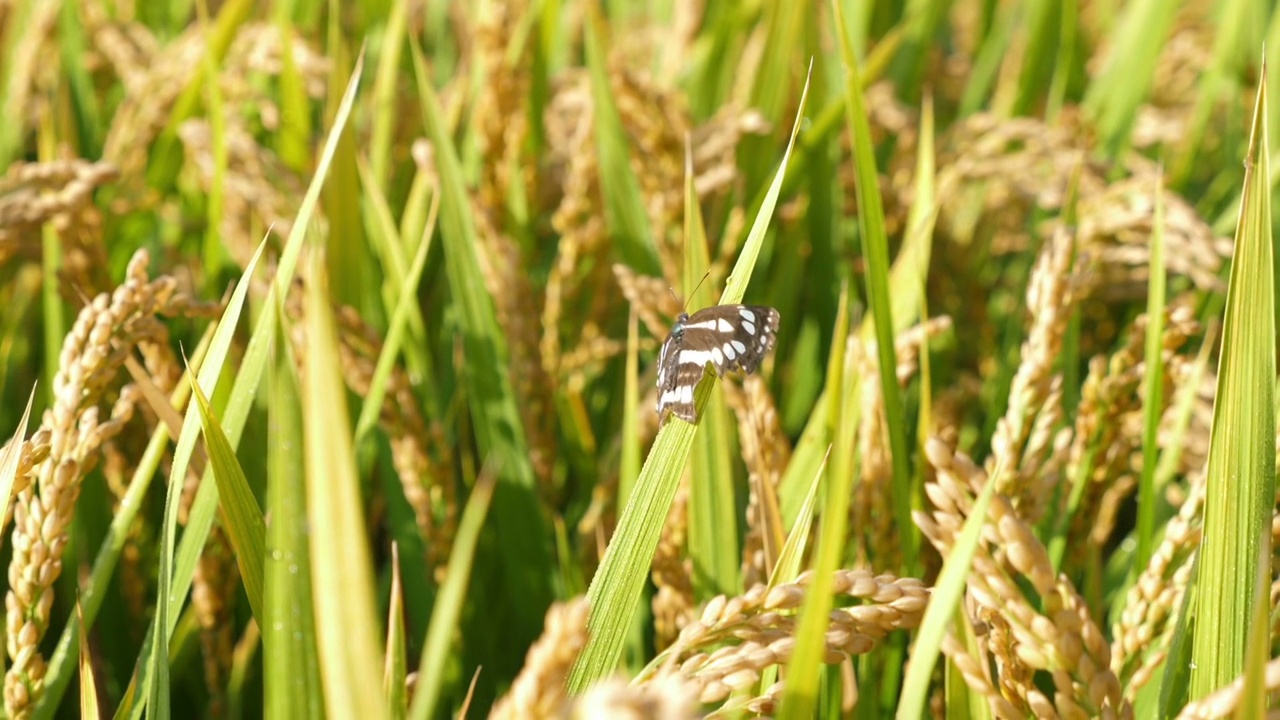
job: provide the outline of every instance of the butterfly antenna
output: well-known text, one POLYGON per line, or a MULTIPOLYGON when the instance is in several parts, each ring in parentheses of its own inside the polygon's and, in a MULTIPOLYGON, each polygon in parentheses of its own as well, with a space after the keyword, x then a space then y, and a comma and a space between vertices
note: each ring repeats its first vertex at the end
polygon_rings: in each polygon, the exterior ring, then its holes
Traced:
POLYGON ((697 291, 701 287, 702 282, 706 280, 710 273, 710 268, 709 268, 695 286, 693 290, 689 293, 684 302, 682 303, 672 287, 669 286, 669 291, 678 304, 681 304, 683 313, 687 310, 687 305, 688 301, 697 291))

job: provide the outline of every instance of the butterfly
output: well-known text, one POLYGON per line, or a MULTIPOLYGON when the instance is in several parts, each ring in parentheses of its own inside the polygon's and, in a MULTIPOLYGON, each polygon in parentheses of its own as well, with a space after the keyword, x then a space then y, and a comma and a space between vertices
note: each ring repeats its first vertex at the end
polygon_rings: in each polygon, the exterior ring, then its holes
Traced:
POLYGON ((675 416, 692 424, 698 420, 693 396, 694 389, 703 377, 707 363, 712 364, 717 375, 723 377, 726 372, 740 370, 748 374, 754 371, 774 345, 779 322, 779 313, 771 307, 732 304, 707 307, 692 314, 681 313, 660 350, 657 376, 658 398, 656 408, 661 423, 668 408, 675 416))

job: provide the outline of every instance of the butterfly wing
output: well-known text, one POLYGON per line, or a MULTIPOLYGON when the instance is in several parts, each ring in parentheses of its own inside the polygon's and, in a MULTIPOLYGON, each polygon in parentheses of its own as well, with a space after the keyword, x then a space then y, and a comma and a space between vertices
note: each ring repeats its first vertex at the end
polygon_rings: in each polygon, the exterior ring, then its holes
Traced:
POLYGON ((659 358, 657 410, 660 418, 668 407, 677 416, 693 424, 697 417, 693 401, 693 390, 701 379, 707 365, 711 364, 719 376, 732 371, 753 372, 775 343, 779 317, 775 309, 761 306, 723 305, 706 308, 689 317, 681 316, 662 347, 659 358))
POLYGON ((717 374, 723 377, 726 372, 737 371, 752 374, 774 346, 779 322, 779 314, 775 309, 761 306, 733 305, 721 305, 707 308, 694 314, 685 326, 682 354, 692 363, 705 364, 709 362, 715 367, 717 374))

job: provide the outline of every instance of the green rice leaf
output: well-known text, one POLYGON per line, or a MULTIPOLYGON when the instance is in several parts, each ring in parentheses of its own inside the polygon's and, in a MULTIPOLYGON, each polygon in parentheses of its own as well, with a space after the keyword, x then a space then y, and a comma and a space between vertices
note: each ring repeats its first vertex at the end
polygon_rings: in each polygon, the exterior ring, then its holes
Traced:
MULTIPOLYGON (((161 566, 157 583, 159 599, 169 598, 169 602, 158 602, 151 631, 154 640, 149 647, 145 644, 140 658, 147 657, 139 695, 145 701, 138 704, 138 711, 148 706, 152 717, 167 718, 170 712, 169 645, 172 629, 170 617, 175 619, 182 602, 175 603, 172 591, 175 572, 173 567, 179 504, 185 476, 200 432, 196 407, 188 405, 182 430, 175 447, 166 497, 160 551, 161 566)), ((240 315, 243 309, 251 276, 266 243, 260 245, 242 280, 237 286, 219 323, 209 352, 199 371, 199 384, 212 392, 221 374, 240 315)), ((180 598, 185 598, 187 588, 183 588, 180 598)))
POLYGON ((385 653, 381 647, 370 550, 353 448, 347 422, 346 390, 339 365, 338 339, 321 252, 312 253, 307 286, 305 371, 302 377, 302 395, 307 519, 310 527, 325 529, 310 536, 310 559, 313 581, 313 598, 320 665, 327 713, 336 717, 386 717, 380 672, 385 653))
POLYGON ((356 426, 355 443, 358 449, 361 442, 375 426, 384 400, 388 381, 403 344, 404 337, 410 323, 410 318, 416 315, 421 323, 421 316, 417 314, 417 293, 431 243, 435 212, 429 222, 404 280, 400 287, 390 324, 370 382, 369 390, 365 397, 356 426))
POLYGON ((942 569, 931 593, 929 603, 912 647, 896 715, 897 720, 913 720, 923 717, 930 681, 943 639, 956 613, 962 611, 961 602, 983 529, 987 521, 987 512, 1003 467, 998 466, 988 478, 982 493, 977 498, 952 551, 944 560, 942 569))
MULTIPOLYGON (((4 519, 10 517, 9 510, 20 459, 32 407, 35 397, 36 390, 33 386, 25 409, 12 436, 14 439, 8 446, 0 447, 0 523, 4 523, 4 519)), ((0 538, 4 537, 2 532, 7 529, 6 524, 0 524, 0 538)))
POLYGON ((211 469, 219 490, 221 517, 232 546, 247 596, 255 618, 265 621, 263 593, 265 546, 265 525, 261 510, 232 448, 216 417, 208 399, 188 369, 187 377, 199 409, 201 426, 211 469))
POLYGON ((1144 357, 1144 363, 1146 368, 1143 440, 1143 462, 1138 493, 1137 547, 1133 567, 1141 569, 1146 567, 1154 547, 1157 503, 1156 472, 1159 450, 1158 434, 1163 408, 1164 365, 1163 360, 1164 315, 1166 288, 1166 272, 1164 256, 1164 206, 1162 173, 1157 173, 1155 185, 1155 216, 1150 244, 1149 282, 1147 304, 1147 322, 1144 357))
MULTIPOLYGON (((853 142, 853 155, 859 211, 859 221, 863 250, 867 263, 866 292, 876 331, 880 383, 893 468, 892 505, 903 557, 908 559, 907 569, 916 566, 917 531, 911 520, 911 482, 903 396, 897 384, 894 323, 890 299, 889 256, 882 201, 879 194, 879 182, 869 121, 859 79, 861 70, 849 42, 842 9, 838 0, 833 0, 841 43, 842 54, 848 75, 845 87, 847 117, 853 142)), ((916 283, 912 282, 905 287, 914 288, 916 283)))
POLYGON ((600 181, 607 227, 620 255, 627 264, 641 274, 658 275, 660 270, 655 244, 638 179, 631 165, 628 145, 609 81, 606 58, 599 39, 599 11, 596 4, 588 2, 583 23, 584 44, 587 66, 590 73, 595 125, 596 149, 599 155, 600 181))
POLYGON ((826 417, 833 443, 831 462, 827 473, 820 535, 812 569, 813 573, 800 613, 795 635, 795 649, 786 666, 787 683, 783 693, 779 716, 783 720, 795 720, 812 717, 818 708, 819 683, 826 646, 826 632, 832 603, 832 575, 843 561, 854 477, 859 474, 854 440, 860 418, 861 380, 856 366, 846 354, 849 329, 848 292, 846 287, 841 295, 827 368, 829 402, 826 417))
MULTIPOLYGON (((318 720, 324 717, 324 700, 318 656, 309 545, 310 527, 307 518, 302 426, 302 410, 296 373, 297 364, 290 343, 276 345, 268 377, 269 403, 267 507, 273 520, 267 528, 268 556, 265 581, 266 620, 263 624, 264 660, 264 714, 270 717, 292 717, 318 720)), ((278 325, 277 337, 286 337, 282 308, 277 304, 267 310, 278 325)))
POLYGON ((1097 122, 1103 147, 1115 157, 1127 146, 1131 127, 1137 116, 1138 110, 1149 94, 1161 48, 1165 45, 1179 4, 1158 0, 1141 0, 1123 6, 1120 18, 1115 24, 1110 45, 1114 49, 1089 87, 1084 100, 1084 111, 1097 122))
POLYGON ((1197 699, 1235 679, 1243 671, 1249 621, 1253 616, 1255 568, 1265 530, 1267 538, 1275 502, 1275 354, 1276 350, 1273 249, 1269 183, 1270 169, 1267 124, 1266 69, 1263 65, 1253 117, 1226 307, 1207 469, 1205 517, 1196 588, 1198 618, 1192 646, 1191 699, 1197 699))
POLYGON ((477 480, 463 513, 448 564, 448 572, 434 604, 418 672, 418 679, 413 703, 409 716, 415 720, 425 720, 436 716, 436 707, 445 679, 445 672, 450 646, 453 641, 458 621, 462 613, 480 534, 497 484, 493 478, 494 473, 487 468, 477 480))
POLYGON ((400 569, 398 545, 393 542, 391 550, 391 586, 389 594, 389 605, 387 613, 387 635, 383 685, 388 716, 392 720, 401 720, 408 715, 406 682, 407 670, 405 630, 403 616, 404 600, 400 569))

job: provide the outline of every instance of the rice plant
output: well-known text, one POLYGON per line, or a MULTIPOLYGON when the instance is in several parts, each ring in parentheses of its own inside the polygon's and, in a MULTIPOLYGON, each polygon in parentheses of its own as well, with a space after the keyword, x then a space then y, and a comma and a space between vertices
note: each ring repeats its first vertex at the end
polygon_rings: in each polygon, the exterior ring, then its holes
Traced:
POLYGON ((307 717, 1254 718, 1280 710, 1275 268, 1269 151, 1280 11, 1261 2, 627 2, 623 0, 170 2, 0 0, 0 486, 5 594, 4 712, 8 717, 307 717))

